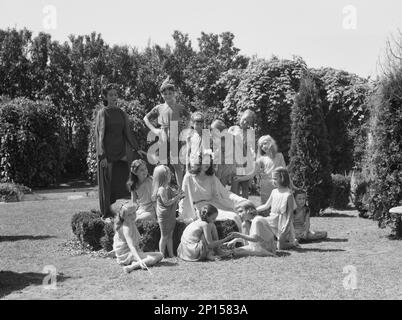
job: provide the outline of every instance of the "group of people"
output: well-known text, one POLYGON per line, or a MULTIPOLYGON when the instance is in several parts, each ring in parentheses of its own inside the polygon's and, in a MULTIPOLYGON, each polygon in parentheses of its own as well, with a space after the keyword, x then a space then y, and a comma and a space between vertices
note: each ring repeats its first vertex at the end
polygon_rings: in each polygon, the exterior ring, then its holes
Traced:
POLYGON ((105 106, 97 113, 96 121, 99 197, 101 212, 104 219, 113 219, 115 227, 113 253, 126 272, 156 264, 164 258, 167 250, 167 257, 173 257, 173 232, 178 218, 187 224, 177 251, 178 257, 186 261, 212 260, 224 256, 275 256, 277 250, 297 248, 300 240, 313 240, 327 237, 327 233, 310 231, 309 211, 306 201, 307 194, 302 190, 295 188, 288 173, 283 155, 279 152, 275 140, 269 135, 259 137, 257 144, 257 153, 247 138, 248 130, 254 126, 255 114, 249 110, 244 111, 240 116, 238 125, 226 129, 225 123, 218 118, 210 124, 215 139, 223 139, 219 148, 203 139, 202 131, 205 127, 204 114, 197 112, 191 114, 176 102, 176 91, 174 85, 167 78, 159 89, 165 102, 152 109, 144 118, 144 122, 159 139, 159 144, 167 149, 167 159, 163 159, 163 153, 159 153, 159 163, 150 175, 147 162, 142 159, 144 153, 130 134, 128 116, 117 105, 117 88, 110 84, 103 92, 105 106), (186 164, 169 163, 170 135, 171 122, 190 118, 190 130, 186 140, 186 164), (135 222, 139 220, 153 220, 159 223, 161 234, 158 252, 142 252, 139 247, 140 237, 135 222), (236 223, 239 232, 233 232, 223 239, 219 239, 215 221, 229 219, 236 223), (248 199, 250 181, 257 176, 262 204, 258 206, 248 199), (224 130, 234 137, 234 146, 228 148, 224 136, 218 134, 224 130), (243 164, 228 160, 239 154, 247 154, 243 164), (111 206, 119 199, 131 196, 131 200, 116 207, 111 206), (171 183, 174 174, 176 184, 171 183), (218 157, 219 163, 213 163, 218 157))

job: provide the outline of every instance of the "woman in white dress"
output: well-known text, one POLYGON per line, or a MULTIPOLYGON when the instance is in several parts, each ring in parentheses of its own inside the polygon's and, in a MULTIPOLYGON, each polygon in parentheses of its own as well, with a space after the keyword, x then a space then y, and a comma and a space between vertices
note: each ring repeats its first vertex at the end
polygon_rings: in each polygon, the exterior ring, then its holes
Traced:
POLYGON ((210 204, 216 207, 218 211, 217 221, 227 220, 229 219, 235 221, 239 231, 242 230, 242 222, 235 210, 236 205, 245 200, 245 199, 233 193, 226 189, 214 174, 213 167, 210 154, 205 153, 209 161, 198 161, 202 164, 191 164, 190 172, 187 172, 183 180, 182 189, 186 195, 179 205, 179 218, 185 222, 189 223, 199 218, 199 214, 198 213, 205 204, 210 204))

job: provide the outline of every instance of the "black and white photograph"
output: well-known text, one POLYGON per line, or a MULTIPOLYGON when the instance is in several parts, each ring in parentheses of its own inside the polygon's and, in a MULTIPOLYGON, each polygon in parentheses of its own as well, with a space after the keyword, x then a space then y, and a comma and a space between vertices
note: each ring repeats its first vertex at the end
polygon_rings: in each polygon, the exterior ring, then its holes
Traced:
MULTIPOLYGON (((153 301, 141 307, 149 316, 187 318, 198 316, 231 316, 240 318, 256 311, 247 301, 270 300, 402 300, 402 2, 396 0, 300 1, 248 0, 93 1, 81 0, 0 0, 0 300, 108 300, 153 301)), ((317 311, 298 306, 300 313, 321 314, 317 311)))

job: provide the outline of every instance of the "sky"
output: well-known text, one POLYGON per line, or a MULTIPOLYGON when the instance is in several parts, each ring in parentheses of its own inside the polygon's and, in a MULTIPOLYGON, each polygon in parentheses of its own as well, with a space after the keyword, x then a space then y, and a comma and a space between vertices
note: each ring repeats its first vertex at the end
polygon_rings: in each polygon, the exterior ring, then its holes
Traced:
POLYGON ((402 31, 402 1, 398 0, 297 0, 171 0, 167 1, 157 0, 138 1, 130 0, 0 0, 0 30, 12 27, 21 28, 26 27, 36 34, 43 31, 51 34, 53 39, 65 42, 70 34, 88 34, 94 31, 99 32, 108 44, 125 44, 142 49, 149 44, 171 44, 174 30, 178 30, 189 35, 194 48, 198 48, 197 39, 202 32, 218 34, 230 30, 235 36, 235 46, 241 49, 241 53, 249 56, 256 55, 261 58, 269 58, 273 55, 283 58, 290 58, 294 55, 300 55, 310 67, 331 67, 352 72, 364 77, 374 76, 379 72, 378 61, 383 56, 387 38, 398 34, 398 29, 402 31))

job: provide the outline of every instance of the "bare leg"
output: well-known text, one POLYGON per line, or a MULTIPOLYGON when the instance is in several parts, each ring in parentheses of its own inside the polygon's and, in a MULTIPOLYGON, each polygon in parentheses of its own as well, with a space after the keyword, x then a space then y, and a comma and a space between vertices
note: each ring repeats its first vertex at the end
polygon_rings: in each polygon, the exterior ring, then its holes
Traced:
POLYGON ((243 247, 235 248, 233 251, 234 256, 238 257, 255 256, 265 257, 270 256, 276 256, 275 254, 268 251, 262 248, 258 249, 260 250, 255 250, 248 245, 243 247))
POLYGON ((145 212, 143 213, 139 216, 137 216, 136 221, 143 221, 147 220, 152 221, 156 221, 156 218, 154 213, 150 212, 145 212))
POLYGON ((309 231, 307 235, 307 240, 316 240, 323 239, 327 238, 327 232, 323 231, 309 231))
POLYGON ((161 237, 159 243, 159 249, 160 253, 164 256, 166 247, 167 246, 168 238, 166 235, 164 236, 161 235, 161 237))
POLYGON ((183 178, 183 170, 181 165, 179 164, 172 164, 172 168, 173 167, 175 172, 175 176, 179 189, 181 189, 183 178))
POLYGON ((174 257, 173 246, 173 231, 171 231, 171 233, 169 235, 167 242, 167 246, 168 254, 169 258, 173 258, 174 257))
MULTIPOLYGON (((158 252, 149 252, 144 254, 146 254, 146 257, 143 259, 142 260, 148 267, 152 266, 160 262, 163 258, 162 254, 158 252)), ((123 267, 123 270, 127 273, 128 273, 134 270, 141 268, 139 262, 133 262, 131 265, 123 267)))

